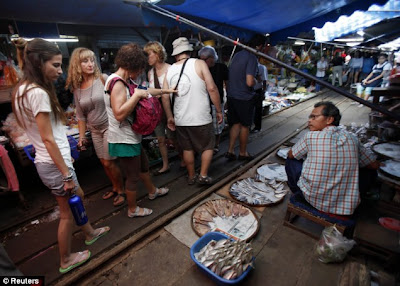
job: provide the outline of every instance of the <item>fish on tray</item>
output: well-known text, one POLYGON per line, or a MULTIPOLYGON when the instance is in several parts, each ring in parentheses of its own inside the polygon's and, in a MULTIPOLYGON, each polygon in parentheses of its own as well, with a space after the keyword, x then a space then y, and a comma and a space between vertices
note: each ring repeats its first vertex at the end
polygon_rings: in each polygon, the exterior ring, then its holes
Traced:
POLYGON ((285 196, 287 192, 284 188, 284 182, 278 182, 274 179, 270 180, 264 180, 258 181, 254 178, 246 178, 241 180, 240 180, 231 185, 229 192, 233 198, 250 205, 266 205, 278 202, 285 196))
POLYGON ((247 216, 250 212, 247 208, 238 203, 223 199, 218 200, 211 200, 204 203, 200 206, 195 209, 192 216, 192 220, 193 226, 195 230, 199 235, 203 235, 211 230, 210 223, 215 223, 215 218, 219 217, 226 218, 237 218, 243 216, 247 216))

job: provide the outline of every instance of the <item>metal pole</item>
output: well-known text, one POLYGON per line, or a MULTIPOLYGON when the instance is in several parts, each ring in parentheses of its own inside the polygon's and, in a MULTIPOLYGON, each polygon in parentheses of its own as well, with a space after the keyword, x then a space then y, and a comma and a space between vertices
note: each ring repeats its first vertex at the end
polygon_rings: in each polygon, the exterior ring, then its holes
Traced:
MULTIPOLYGON (((214 31, 209 29, 194 22, 155 5, 147 2, 141 4, 140 6, 157 13, 176 20, 204 31, 215 36, 242 48, 254 54, 258 57, 262 57, 275 64, 285 68, 288 70, 298 74, 303 77, 314 81, 319 84, 344 96, 360 103, 372 109, 380 112, 388 116, 397 120, 400 120, 400 114, 392 112, 388 110, 356 96, 352 94, 347 91, 340 89, 316 77, 306 73, 294 67, 258 51, 239 42, 231 39, 214 31)), ((128 4, 138 5, 138 3, 133 1, 125 0, 124 2, 128 4)))

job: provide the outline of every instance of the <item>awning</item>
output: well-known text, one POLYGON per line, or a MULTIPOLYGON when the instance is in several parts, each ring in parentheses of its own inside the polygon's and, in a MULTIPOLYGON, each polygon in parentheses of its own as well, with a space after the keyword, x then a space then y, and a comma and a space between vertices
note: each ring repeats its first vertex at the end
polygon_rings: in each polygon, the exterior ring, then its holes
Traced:
POLYGON ((330 41, 341 36, 356 32, 365 28, 369 27, 386 19, 390 19, 400 17, 400 1, 396 0, 390 0, 384 5, 372 5, 366 12, 360 11, 356 11, 350 16, 342 16, 335 22, 328 22, 321 28, 314 28, 315 36, 315 40, 318 42, 323 42, 330 41))
MULTIPOLYGON (((338 17, 344 14, 349 15, 358 9, 365 10, 372 4, 377 3, 381 5, 387 2, 387 0, 329 0, 324 1, 308 0, 161 0, 157 5, 177 13, 229 37, 243 39, 252 35, 252 33, 271 34, 271 39, 275 40, 284 39, 288 36, 296 36, 300 32, 310 31, 313 26, 321 27, 327 21, 336 21, 338 17)), ((134 27, 143 27, 149 25, 157 27, 165 26, 170 27, 172 21, 174 27, 180 27, 179 22, 170 20, 162 16, 153 14, 148 19, 144 19, 144 13, 140 6, 129 5, 120 0, 42 0, 38 1, 26 0, 3 0, 0 12, 0 19, 7 19, 17 21, 83 25, 134 27)), ((142 1, 134 0, 138 3, 142 1)))

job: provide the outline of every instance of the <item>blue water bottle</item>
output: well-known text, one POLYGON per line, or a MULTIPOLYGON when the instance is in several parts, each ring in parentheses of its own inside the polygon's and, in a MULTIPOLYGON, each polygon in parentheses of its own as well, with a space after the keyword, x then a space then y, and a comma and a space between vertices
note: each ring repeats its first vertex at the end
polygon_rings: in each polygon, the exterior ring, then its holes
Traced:
POLYGON ((71 210, 72 213, 74 217, 75 221, 78 226, 81 226, 87 223, 88 222, 88 218, 82 201, 80 197, 74 194, 69 198, 68 204, 69 203, 71 210))

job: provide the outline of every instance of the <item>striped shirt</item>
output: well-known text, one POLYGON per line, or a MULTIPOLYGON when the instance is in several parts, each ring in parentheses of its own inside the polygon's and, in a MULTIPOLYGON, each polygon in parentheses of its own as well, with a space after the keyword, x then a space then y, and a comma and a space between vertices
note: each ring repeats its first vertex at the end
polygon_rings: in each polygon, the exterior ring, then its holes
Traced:
POLYGON ((297 159, 305 159, 301 175, 298 182, 298 186, 302 191, 306 200, 317 209, 329 213, 341 215, 351 215, 360 202, 359 185, 359 167, 363 167, 374 161, 373 154, 365 149, 359 142, 357 137, 352 134, 334 126, 329 126, 320 131, 310 131, 292 147, 293 156, 297 159))

